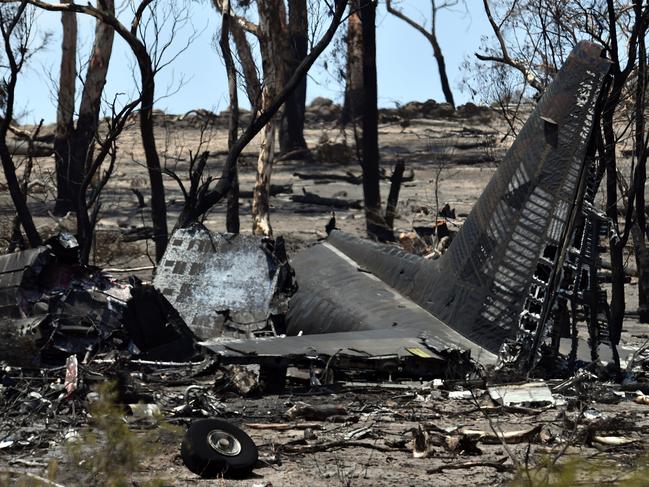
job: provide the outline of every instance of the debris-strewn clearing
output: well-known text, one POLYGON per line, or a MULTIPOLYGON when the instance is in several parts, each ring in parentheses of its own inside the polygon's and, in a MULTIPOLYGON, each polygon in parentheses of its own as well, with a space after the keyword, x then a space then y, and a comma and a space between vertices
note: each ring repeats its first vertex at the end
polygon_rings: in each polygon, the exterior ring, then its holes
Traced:
MULTIPOLYGON (((336 227, 353 236, 364 233, 359 167, 352 160, 351 133, 334 126, 313 107, 306 136, 318 162, 277 161, 273 175, 272 222, 277 240, 223 236, 224 214, 218 207, 204 223, 214 234, 200 227, 177 231, 154 279, 146 239, 149 232, 144 173, 141 153, 125 151, 107 188, 93 254, 96 268, 80 268, 69 261, 74 245, 64 232, 73 230, 72 221, 47 214, 53 189, 51 159, 39 158, 30 197, 38 225, 50 228, 48 246, 3 260, 2 310, 13 318, 0 323, 3 350, 0 395, 0 483, 33 482, 45 485, 120 485, 159 480, 164 485, 212 485, 185 467, 190 452, 179 450, 188 426, 198 418, 219 418, 244 430, 256 444, 259 458, 248 478, 226 480, 228 485, 417 485, 421 483, 492 485, 514 480, 522 485, 550 480, 596 484, 641 476, 649 466, 644 450, 649 411, 646 343, 647 333, 635 319, 635 277, 631 276, 628 317, 619 348, 623 377, 598 360, 576 371, 546 365, 531 379, 494 372, 493 342, 484 353, 478 341, 455 354, 443 348, 449 337, 409 337, 393 331, 382 337, 350 336, 344 347, 334 340, 313 349, 309 340, 290 342, 282 349, 246 349, 246 340, 279 336, 295 330, 286 302, 300 290, 288 258, 326 236, 352 247, 352 239, 331 231, 336 227), (395 346, 408 352, 394 357, 395 346)), ((380 130, 384 196, 397 158, 406 162, 394 224, 401 248, 429 262, 441 258, 500 161, 509 141, 498 142, 501 124, 482 110, 465 115, 461 110, 445 118, 429 118, 385 112, 380 130)), ((217 175, 224 158, 226 130, 218 124, 201 126, 201 120, 157 114, 157 130, 170 141, 165 160, 179 174, 187 169, 186 150, 205 137, 212 173, 217 175)), ((250 228, 248 191, 254 179, 254 143, 241 160, 242 228, 250 228)), ((215 450, 234 458, 246 444, 230 426, 204 440, 215 450)), ((180 190, 167 180, 171 222, 180 208, 180 190)), ((4 234, 10 231, 13 214, 5 193, 0 208, 4 234)), ((134 127, 123 136, 124 146, 138 137, 134 127)), ((353 272, 372 281, 367 270, 358 264, 353 272)), ((315 247, 339 254, 328 242, 315 247)), ((402 306, 416 320, 421 310, 402 306)), ((366 287, 381 300, 384 289, 366 287)), ((309 262, 292 261, 304 272, 309 262)))

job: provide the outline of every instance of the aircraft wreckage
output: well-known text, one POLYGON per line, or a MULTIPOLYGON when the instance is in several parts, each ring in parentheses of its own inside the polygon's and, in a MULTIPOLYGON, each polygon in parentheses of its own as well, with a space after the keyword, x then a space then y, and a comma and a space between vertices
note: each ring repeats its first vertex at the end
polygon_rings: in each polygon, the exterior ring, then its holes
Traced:
POLYGON ((606 300, 597 278, 599 240, 607 227, 606 219, 593 206, 596 183, 590 138, 598 97, 610 64, 597 45, 582 42, 575 48, 536 107, 446 253, 436 260, 428 260, 391 245, 378 244, 331 229, 327 239, 293 256, 290 267, 281 241, 252 237, 214 234, 200 226, 174 232, 151 286, 133 280, 127 284, 110 279, 99 270, 78 266, 69 257, 75 245, 57 240, 44 247, 0 257, 0 294, 5 332, 41 333, 35 345, 48 352, 91 354, 112 347, 167 361, 206 349, 218 355, 223 363, 254 363, 277 371, 293 363, 328 362, 338 367, 380 369, 392 374, 406 371, 417 376, 461 376, 476 362, 485 365, 504 364, 526 373, 542 360, 556 358, 560 354, 596 360, 600 344, 617 345, 621 330, 608 330, 606 300), (578 337, 567 316, 586 321, 590 348, 578 337))

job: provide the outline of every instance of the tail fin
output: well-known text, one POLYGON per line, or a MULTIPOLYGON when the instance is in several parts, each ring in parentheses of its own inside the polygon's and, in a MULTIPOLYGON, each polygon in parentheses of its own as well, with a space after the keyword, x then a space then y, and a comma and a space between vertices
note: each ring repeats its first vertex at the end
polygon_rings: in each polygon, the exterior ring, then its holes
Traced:
POLYGON ((335 231, 329 237, 330 242, 398 291, 407 296, 466 337, 493 352, 497 352, 506 339, 515 337, 519 328, 520 315, 539 266, 557 264, 570 220, 580 199, 580 186, 584 178, 584 162, 592 128, 597 99, 611 62, 601 57, 601 47, 583 41, 577 45, 539 102, 476 204, 446 254, 439 260, 430 262, 392 247, 363 243, 335 231))
POLYGON ((426 291, 434 314, 460 331, 481 335, 482 341, 491 342, 493 347, 516 335, 523 306, 539 266, 548 266, 548 274, 559 256, 569 222, 579 198, 581 184, 584 178, 584 163, 592 129, 597 99, 611 63, 601 56, 602 49, 594 44, 583 42, 576 46, 534 110, 439 265, 444 285, 437 278, 426 291))

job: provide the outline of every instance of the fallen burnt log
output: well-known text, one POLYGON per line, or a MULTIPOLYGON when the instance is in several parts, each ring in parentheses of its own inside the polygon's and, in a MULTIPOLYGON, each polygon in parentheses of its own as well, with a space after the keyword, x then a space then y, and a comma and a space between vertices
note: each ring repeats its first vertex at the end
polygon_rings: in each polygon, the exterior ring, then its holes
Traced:
MULTIPOLYGON (((277 185, 271 183, 270 190, 270 196, 276 196, 280 194, 288 194, 293 193, 293 184, 277 185)), ((253 196, 253 191, 239 191, 239 198, 244 199, 251 199, 253 196)))
POLYGON ((35 142, 30 148, 30 144, 26 141, 14 140, 8 140, 7 143, 10 152, 14 155, 37 157, 46 157, 51 156, 54 152, 54 148, 51 144, 40 142, 35 142))
POLYGON ((139 227, 126 229, 121 231, 121 237, 123 242, 133 242, 143 240, 152 239, 154 235, 154 228, 147 226, 145 227, 139 227))
POLYGON ((361 200, 347 200, 339 198, 327 197, 323 197, 307 191, 303 187, 303 195, 295 195, 291 196, 291 200, 298 203, 316 205, 339 209, 362 209, 362 204, 361 200))
POLYGON ((293 176, 303 180, 328 181, 341 181, 356 185, 362 184, 362 175, 355 175, 352 171, 348 171, 343 174, 330 172, 308 173, 303 173, 297 172, 293 173, 293 176))
MULTIPOLYGON (((356 174, 351 171, 346 171, 345 173, 333 172, 320 172, 306 173, 296 172, 292 175, 302 180, 325 181, 340 181, 356 185, 361 185, 363 179, 361 174, 356 174)), ((402 173, 401 180, 403 182, 409 182, 414 180, 414 172, 411 168, 402 173)), ((380 178, 383 180, 392 180, 393 176, 393 173, 388 173, 385 168, 381 168, 380 173, 380 178)))

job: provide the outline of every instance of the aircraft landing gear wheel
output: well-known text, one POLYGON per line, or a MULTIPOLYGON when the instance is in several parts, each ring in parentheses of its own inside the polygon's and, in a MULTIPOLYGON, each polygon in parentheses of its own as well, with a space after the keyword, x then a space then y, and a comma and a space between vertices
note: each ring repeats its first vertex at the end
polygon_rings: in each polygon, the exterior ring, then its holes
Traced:
POLYGON ((227 477, 241 477, 249 474, 256 463, 258 458, 258 450, 252 439, 241 429, 225 421, 216 419, 203 419, 192 422, 181 444, 181 458, 189 470, 205 478, 212 478, 222 474, 227 477))

